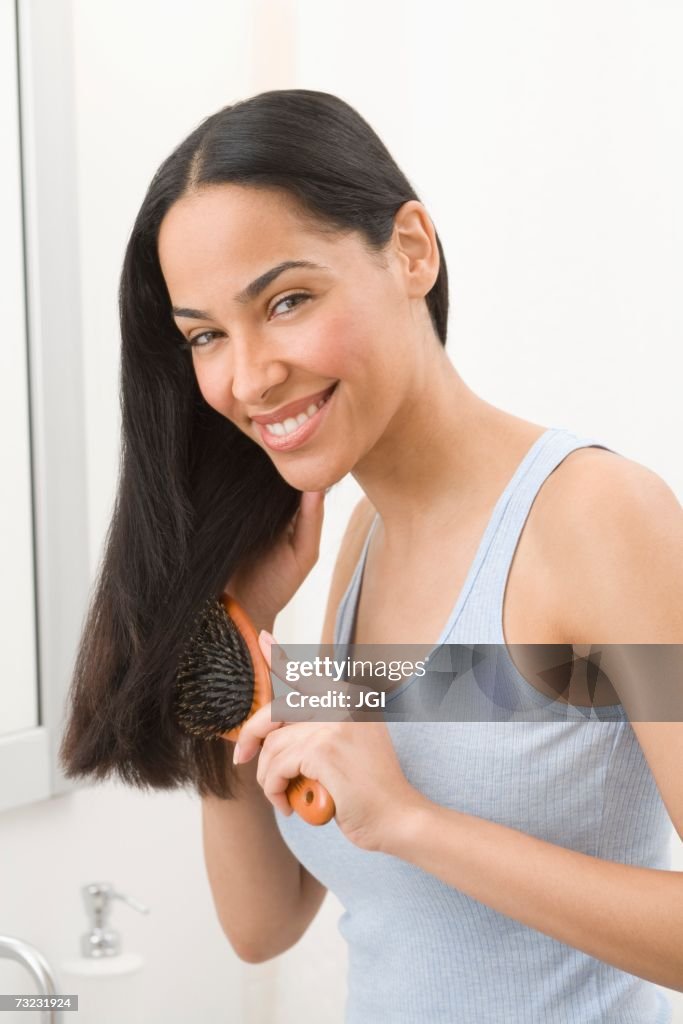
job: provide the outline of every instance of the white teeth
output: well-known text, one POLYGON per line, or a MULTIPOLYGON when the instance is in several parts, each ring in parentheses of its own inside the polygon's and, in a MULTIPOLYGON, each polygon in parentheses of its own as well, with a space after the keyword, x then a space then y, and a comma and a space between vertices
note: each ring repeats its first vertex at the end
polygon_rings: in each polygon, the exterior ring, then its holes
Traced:
POLYGON ((331 396, 327 395, 317 403, 311 403, 306 410, 299 413, 296 418, 289 417, 282 421, 266 424, 266 429, 271 433, 277 436, 284 436, 291 433, 297 429, 317 412, 327 400, 331 396))

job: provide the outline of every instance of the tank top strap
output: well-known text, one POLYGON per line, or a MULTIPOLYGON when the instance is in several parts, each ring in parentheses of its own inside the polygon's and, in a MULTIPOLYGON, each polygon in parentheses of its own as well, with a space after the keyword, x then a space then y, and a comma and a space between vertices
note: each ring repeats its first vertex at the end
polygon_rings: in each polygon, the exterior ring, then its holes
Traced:
POLYGON ((338 648, 343 650, 345 658, 352 635, 360 587, 370 541, 380 516, 376 513, 368 531, 352 576, 340 601, 338 608, 334 626, 333 641, 336 657, 338 648))
MULTIPOLYGON (((514 553, 532 505, 543 483, 568 454, 581 447, 597 447, 613 451, 596 438, 578 436, 564 428, 549 428, 533 444, 519 465, 497 502, 461 591, 437 645, 444 643, 504 643, 502 616, 505 588, 514 553)), ((376 515, 368 532, 352 576, 339 604, 335 624, 333 641, 335 648, 347 649, 352 635, 360 588, 370 540, 380 517, 376 515)))
POLYGON ((585 447, 596 447, 614 451, 597 439, 579 436, 563 428, 551 428, 539 439, 519 466, 499 500, 490 527, 488 542, 482 545, 469 589, 456 621, 452 622, 448 643, 504 643, 502 616, 505 590, 513 558, 523 529, 536 496, 547 478, 572 451, 585 447))

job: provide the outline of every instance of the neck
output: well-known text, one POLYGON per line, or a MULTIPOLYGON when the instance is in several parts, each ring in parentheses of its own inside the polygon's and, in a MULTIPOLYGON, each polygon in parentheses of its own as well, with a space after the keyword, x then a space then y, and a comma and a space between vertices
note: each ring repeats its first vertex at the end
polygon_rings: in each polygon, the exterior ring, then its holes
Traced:
POLYGON ((417 382, 396 412, 378 442, 354 468, 353 475, 380 515, 384 542, 388 551, 405 552, 418 540, 427 541, 431 532, 489 508, 505 487, 522 458, 545 428, 507 413, 487 403, 469 388, 441 347, 421 368, 417 382))

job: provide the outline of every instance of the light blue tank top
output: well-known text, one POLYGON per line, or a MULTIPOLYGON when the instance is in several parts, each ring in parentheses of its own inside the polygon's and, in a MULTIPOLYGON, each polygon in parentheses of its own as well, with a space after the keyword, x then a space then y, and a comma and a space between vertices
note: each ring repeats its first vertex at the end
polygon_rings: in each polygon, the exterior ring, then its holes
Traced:
MULTIPOLYGON (((535 497, 546 478, 576 448, 607 446, 560 428, 550 428, 533 444, 498 500, 464 584, 437 644, 500 644, 495 671, 497 688, 543 707, 545 720, 503 721, 386 721, 400 764, 409 782, 436 803, 523 831, 549 842, 607 860, 669 870, 673 827, 622 705, 587 708, 551 702, 522 677, 504 646, 502 615, 505 586, 516 545, 535 497)), ((670 1024, 672 1004, 664 989, 603 962, 500 913, 419 868, 391 855, 361 850, 346 839, 334 820, 316 828, 276 810, 276 819, 283 838, 298 860, 336 896, 345 908, 338 925, 349 949, 347 1024, 670 1024)), ((364 564, 376 517, 336 617, 334 644, 344 647, 351 639, 364 564)), ((406 697, 404 684, 387 696, 387 706, 406 697)))

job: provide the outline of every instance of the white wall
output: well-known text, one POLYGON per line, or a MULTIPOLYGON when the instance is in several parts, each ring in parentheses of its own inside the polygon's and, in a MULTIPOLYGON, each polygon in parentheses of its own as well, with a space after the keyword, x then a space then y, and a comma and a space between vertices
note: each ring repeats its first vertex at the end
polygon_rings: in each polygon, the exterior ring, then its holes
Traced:
MULTIPOLYGON (((265 88, 299 86, 336 92, 356 106, 382 136, 431 212, 447 252, 452 304, 449 353, 470 386, 488 400, 526 418, 600 436, 611 446, 659 471, 683 499, 683 471, 675 442, 680 438, 681 308, 673 285, 683 279, 679 182, 683 177, 680 137, 683 73, 678 55, 683 13, 665 0, 583 0, 560 6, 525 0, 518 3, 360 2, 193 0, 73 0, 79 137, 80 246, 83 258, 83 325, 89 458, 90 558, 95 573, 114 495, 119 444, 117 284, 126 239, 149 180, 160 161, 201 119, 227 103, 265 88)), ((85 924, 78 888, 85 882, 108 879, 153 908, 146 918, 118 904, 113 915, 126 949, 142 951, 147 959, 151 1022, 244 1020, 256 1024, 286 1024, 311 1017, 321 1024, 341 1024, 346 954, 334 925, 341 908, 331 896, 300 945, 274 964, 243 966, 225 942, 215 917, 202 860, 199 800, 181 793, 143 795, 111 783, 0 815, 0 930, 35 942, 55 964, 74 953, 85 924), (270 997, 277 1009, 258 1009, 270 997)), ((321 623, 323 601, 340 533, 358 490, 350 477, 329 499, 320 561, 276 627, 279 641, 307 642, 321 623)), ((9 991, 7 973, 0 960, 0 990, 9 991)), ((683 870, 680 843, 676 842, 674 868, 683 870)), ((683 997, 675 995, 679 1020, 683 1022, 683 997)))

